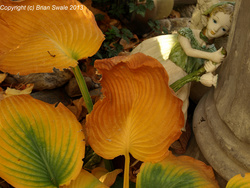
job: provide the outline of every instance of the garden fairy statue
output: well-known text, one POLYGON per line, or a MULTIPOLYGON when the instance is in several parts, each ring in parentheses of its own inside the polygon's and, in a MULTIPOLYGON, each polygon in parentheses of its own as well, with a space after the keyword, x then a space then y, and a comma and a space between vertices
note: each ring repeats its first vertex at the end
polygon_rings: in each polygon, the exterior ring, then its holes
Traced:
POLYGON ((226 54, 225 50, 221 47, 218 51, 213 44, 215 38, 228 34, 231 27, 234 8, 234 2, 228 2, 224 1, 213 5, 203 14, 207 16, 207 24, 202 30, 187 28, 189 27, 182 28, 178 31, 178 35, 164 35, 155 37, 144 41, 131 52, 134 53, 141 52, 153 57, 160 61, 168 72, 170 86, 176 93, 179 98, 183 100, 183 107, 182 109, 186 119, 187 115, 188 101, 190 89, 190 84, 186 83, 193 81, 199 81, 206 86, 216 86, 217 80, 217 75, 212 74, 218 67, 224 59, 226 54), (174 44, 169 51, 162 52, 162 49, 171 48, 169 47, 163 47, 168 43, 174 44))
POLYGON ((218 51, 213 44, 214 39, 222 36, 228 33, 231 27, 233 13, 234 7, 234 3, 230 2, 222 2, 214 5, 204 13, 208 18, 207 26, 201 30, 197 30, 188 28, 183 28, 179 30, 178 42, 172 49, 169 56, 169 60, 170 60, 183 69, 187 74, 193 73, 198 70, 204 65, 204 69, 208 73, 200 77, 198 76, 202 73, 198 72, 197 74, 192 74, 188 78, 198 81, 207 86, 216 86, 217 78, 210 72, 214 72, 223 60, 225 56, 225 52, 222 47, 218 51))

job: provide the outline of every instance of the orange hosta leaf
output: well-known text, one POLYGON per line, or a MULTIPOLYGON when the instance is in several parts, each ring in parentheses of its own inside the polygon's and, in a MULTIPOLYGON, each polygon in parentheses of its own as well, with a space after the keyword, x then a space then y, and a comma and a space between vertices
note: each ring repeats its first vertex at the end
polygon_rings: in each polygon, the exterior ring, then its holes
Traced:
POLYGON ((91 172, 95 177, 99 179, 99 181, 100 181, 109 187, 113 185, 116 179, 117 175, 123 171, 122 169, 116 169, 110 172, 106 169, 101 167, 98 167, 94 169, 91 172))
POLYGON ((86 128, 87 128, 90 144, 96 153, 108 159, 112 159, 120 155, 124 155, 129 152, 137 159, 143 161, 158 161, 164 159, 169 153, 168 149, 171 143, 178 139, 181 133, 180 129, 183 124, 183 116, 181 110, 182 101, 177 98, 168 86, 168 77, 166 71, 158 61, 141 53, 126 57, 118 57, 96 61, 95 66, 102 75, 101 83, 103 88, 104 99, 97 102, 91 114, 87 116, 86 128))
POLYGON ((70 185, 61 187, 62 188, 107 188, 109 187, 99 181, 96 177, 87 171, 82 169, 82 170, 79 175, 76 179, 77 180, 73 180, 70 185))
POLYGON ((200 161, 188 156, 182 156, 176 157, 171 154, 161 162, 155 163, 148 162, 143 164, 140 169, 140 172, 137 177, 136 188, 145 188, 160 187, 183 188, 189 188, 193 187, 198 188, 217 188, 219 187, 215 179, 213 171, 211 167, 200 161))
MULTIPOLYGON (((171 144, 180 137, 181 131, 180 131, 184 124, 184 118, 181 109, 182 105, 182 101, 176 97, 168 86, 168 77, 167 73, 161 64, 154 58, 139 53, 125 57, 117 57, 109 59, 99 60, 95 62, 95 66, 102 75, 101 83, 103 88, 104 99, 99 101, 95 104, 92 112, 87 117, 86 125, 89 143, 95 152, 99 155, 107 159, 112 159, 120 155, 125 155, 125 160, 129 158, 129 152, 135 158, 142 161, 152 161, 156 162, 164 159, 169 153, 168 149, 171 144)), ((126 167, 129 163, 128 159, 125 165, 126 167)), ((128 173, 125 167, 125 174, 128 173)))
POLYGON ((35 187, 57 187, 60 185, 69 184, 71 180, 76 178, 80 172, 83 163, 82 161, 85 151, 84 135, 80 124, 72 113, 64 106, 60 104, 56 107, 33 98, 29 95, 18 95, 16 96, 12 96, 0 101, 0 156, 0 176, 13 186, 22 188, 35 187))
POLYGON ((239 174, 235 176, 229 180, 226 186, 226 188, 249 188, 250 186, 250 173, 246 173, 243 177, 241 174, 239 174))
POLYGON ((95 54, 98 50, 104 38, 103 34, 96 24, 94 16, 86 7, 76 0, 67 0, 63 1, 53 0, 28 0, 16 3, 8 0, 0 0, 1 4, 6 6, 13 7, 17 5, 20 7, 25 7, 26 10, 2 11, 0 13, 0 70, 14 74, 26 75, 32 73, 52 72, 54 67, 61 70, 65 68, 74 67, 77 65, 77 60, 89 57, 95 54), (28 7, 34 7, 34 10, 28 11, 28 7), (53 10, 56 8, 60 8, 64 10, 53 10))

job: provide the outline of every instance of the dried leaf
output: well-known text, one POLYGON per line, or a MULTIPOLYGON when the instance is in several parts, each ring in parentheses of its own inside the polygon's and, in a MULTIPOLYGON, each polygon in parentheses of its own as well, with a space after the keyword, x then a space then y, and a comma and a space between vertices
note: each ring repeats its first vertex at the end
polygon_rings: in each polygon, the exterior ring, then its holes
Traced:
POLYGON ((67 106, 71 111, 77 118, 79 120, 80 120, 84 117, 85 117, 87 113, 87 109, 86 108, 85 103, 82 97, 79 99, 74 100, 72 105, 67 106))
POLYGON ((128 50, 133 49, 136 45, 137 44, 139 43, 139 39, 138 39, 137 35, 134 34, 132 39, 129 40, 129 44, 125 39, 122 38, 120 41, 121 46, 122 45, 124 50, 128 50))
POLYGON ((15 95, 29 94, 31 93, 34 86, 34 84, 27 84, 23 90, 16 89, 14 88, 10 88, 8 87, 5 91, 4 97, 7 98, 5 97, 9 97, 15 95))
POLYGON ((2 73, 0 73, 0 83, 2 83, 5 79, 7 75, 8 74, 2 73))
POLYGON ((188 145, 188 143, 190 139, 192 132, 190 124, 190 122, 187 122, 185 127, 186 129, 186 131, 183 131, 179 139, 172 144, 171 147, 177 155, 178 154, 184 154, 186 151, 186 149, 188 145))
POLYGON ((101 167, 98 167, 94 169, 91 172, 95 177, 99 179, 99 181, 100 181, 109 187, 113 185, 116 179, 117 175, 123 171, 122 169, 116 169, 110 172, 106 169, 101 167))

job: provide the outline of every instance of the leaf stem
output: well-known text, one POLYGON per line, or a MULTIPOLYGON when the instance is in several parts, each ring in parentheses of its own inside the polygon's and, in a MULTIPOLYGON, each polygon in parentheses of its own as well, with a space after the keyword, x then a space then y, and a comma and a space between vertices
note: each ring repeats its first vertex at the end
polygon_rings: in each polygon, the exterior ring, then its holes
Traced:
POLYGON ((125 162, 124 173, 123 188, 129 188, 129 175, 130 161, 130 157, 128 151, 125 155, 125 162))
POLYGON ((75 76, 76 79, 81 92, 88 111, 89 114, 93 109, 93 105, 92 100, 90 95, 85 81, 80 69, 78 65, 75 67, 71 67, 75 76))
POLYGON ((176 92, 187 83, 191 82, 192 81, 197 81, 197 83, 200 79, 200 76, 206 72, 205 68, 203 67, 201 67, 201 68, 194 72, 189 74, 182 78, 176 81, 169 86, 175 91, 173 92, 176 92))

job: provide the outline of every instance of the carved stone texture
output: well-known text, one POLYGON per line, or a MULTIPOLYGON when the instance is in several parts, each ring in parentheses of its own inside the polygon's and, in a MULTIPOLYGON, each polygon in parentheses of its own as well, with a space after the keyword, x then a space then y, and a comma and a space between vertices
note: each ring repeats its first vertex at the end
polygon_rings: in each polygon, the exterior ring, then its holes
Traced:
POLYGON ((250 37, 249 33, 250 27, 249 23, 250 17, 249 11, 250 1, 240 0, 236 3, 234 18, 231 32, 229 36, 229 40, 227 46, 228 56, 225 60, 219 72, 219 77, 217 89, 212 89, 202 98, 197 107, 194 114, 193 125, 195 136, 198 144, 203 154, 212 167, 224 178, 228 180, 236 174, 250 172, 250 102, 249 98, 250 94, 250 86, 249 82, 250 78, 250 37))

